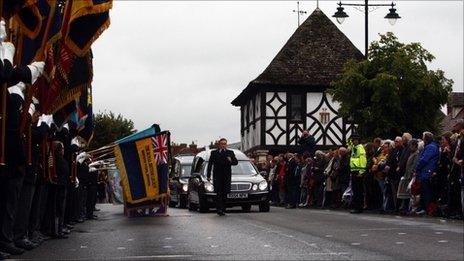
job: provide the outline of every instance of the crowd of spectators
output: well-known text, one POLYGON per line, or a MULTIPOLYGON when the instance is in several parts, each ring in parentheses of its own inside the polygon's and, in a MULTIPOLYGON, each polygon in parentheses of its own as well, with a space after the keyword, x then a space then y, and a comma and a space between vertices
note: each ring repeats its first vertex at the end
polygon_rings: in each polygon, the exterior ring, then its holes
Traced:
POLYGON ((356 134, 351 135, 348 146, 324 151, 314 150, 316 142, 308 132, 304 132, 300 139, 301 148, 300 153, 288 153, 268 156, 265 164, 260 165, 261 170, 266 171, 270 187, 270 196, 271 204, 288 208, 323 208, 336 209, 340 208, 351 209, 351 213, 360 213, 364 211, 378 213, 408 215, 424 215, 439 216, 456 219, 462 219, 464 210, 464 124, 462 120, 455 125, 453 132, 446 132, 438 136, 426 131, 421 137, 413 138, 409 132, 392 139, 376 138, 371 142, 361 143, 362 137, 356 134))

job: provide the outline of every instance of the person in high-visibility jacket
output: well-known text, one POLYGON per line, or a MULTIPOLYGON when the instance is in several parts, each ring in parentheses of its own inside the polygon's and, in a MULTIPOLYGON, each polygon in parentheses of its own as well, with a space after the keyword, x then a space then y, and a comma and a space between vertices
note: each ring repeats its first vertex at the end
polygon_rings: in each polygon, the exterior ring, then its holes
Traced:
POLYGON ((353 199, 353 209, 350 213, 361 213, 363 209, 364 205, 364 190, 363 183, 364 175, 366 171, 367 163, 366 152, 363 145, 359 143, 361 138, 358 134, 353 134, 350 139, 350 143, 349 146, 351 154, 350 161, 350 167, 352 183, 353 199))

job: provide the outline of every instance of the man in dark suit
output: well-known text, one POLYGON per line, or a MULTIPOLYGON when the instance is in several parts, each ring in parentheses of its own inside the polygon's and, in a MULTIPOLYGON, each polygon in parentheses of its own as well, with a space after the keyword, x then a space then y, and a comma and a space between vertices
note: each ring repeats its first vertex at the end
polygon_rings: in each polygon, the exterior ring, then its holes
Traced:
POLYGON ((211 169, 213 169, 213 180, 214 190, 216 194, 216 204, 217 214, 221 216, 225 215, 225 202, 227 194, 230 193, 231 187, 231 166, 239 164, 233 151, 227 149, 227 141, 224 137, 219 140, 219 148, 211 152, 211 155, 208 163, 207 172, 207 178, 209 182, 211 179, 211 169))

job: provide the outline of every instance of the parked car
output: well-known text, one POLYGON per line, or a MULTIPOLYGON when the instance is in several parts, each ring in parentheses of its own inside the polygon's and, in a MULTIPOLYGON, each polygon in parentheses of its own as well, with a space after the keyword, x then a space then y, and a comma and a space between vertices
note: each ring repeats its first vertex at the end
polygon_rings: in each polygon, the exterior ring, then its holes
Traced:
MULTIPOLYGON (((241 206, 243 211, 249 211, 253 205, 259 205, 259 212, 267 212, 270 210, 269 199, 269 189, 266 181, 259 172, 257 168, 244 153, 238 150, 233 150, 238 161, 238 165, 232 166, 231 193, 227 194, 226 207, 241 206)), ((216 193, 214 193, 214 185, 211 177, 211 182, 207 181, 207 166, 211 151, 204 151, 197 154, 193 160, 192 167, 192 174, 188 182, 188 192, 187 207, 192 211, 197 209, 201 212, 206 212, 211 208, 215 208, 215 201, 216 193)))
POLYGON ((187 200, 188 180, 191 175, 192 163, 195 155, 179 155, 174 158, 173 164, 171 169, 169 181, 170 195, 169 206, 174 207, 176 206, 184 209, 187 205, 187 200))

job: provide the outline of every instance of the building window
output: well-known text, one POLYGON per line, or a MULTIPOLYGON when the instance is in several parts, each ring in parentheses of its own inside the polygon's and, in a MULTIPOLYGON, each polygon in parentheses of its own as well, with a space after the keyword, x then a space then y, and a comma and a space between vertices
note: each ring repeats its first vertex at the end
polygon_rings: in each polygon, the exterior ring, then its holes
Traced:
POLYGON ((299 94, 291 94, 290 96, 290 100, 289 113, 290 117, 289 120, 296 121, 302 121, 304 112, 302 111, 304 110, 303 103, 303 95, 299 94))

